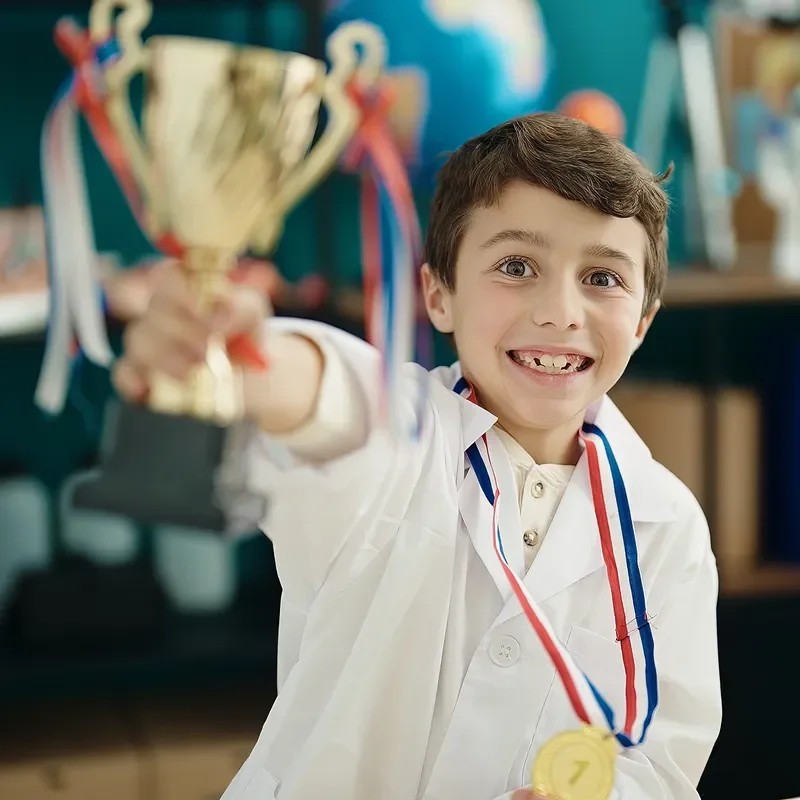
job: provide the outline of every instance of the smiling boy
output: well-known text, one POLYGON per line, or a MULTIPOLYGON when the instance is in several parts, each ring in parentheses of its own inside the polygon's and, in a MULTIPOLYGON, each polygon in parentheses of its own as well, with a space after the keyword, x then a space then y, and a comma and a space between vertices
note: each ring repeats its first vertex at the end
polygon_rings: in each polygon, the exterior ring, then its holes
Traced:
MULTIPOLYGON (((545 742, 580 725, 567 685, 521 606, 520 591, 537 606, 565 657, 578 665, 624 723, 625 734, 647 730, 643 743, 619 751, 612 796, 627 800, 691 799, 718 733, 721 715, 715 624, 717 577, 705 519, 690 491, 660 465, 607 397, 652 323, 666 277, 666 197, 659 183, 622 144, 576 121, 541 113, 512 120, 467 143, 453 154, 441 172, 430 220, 422 278, 427 312, 436 329, 453 337, 460 362, 431 372, 422 440, 415 444, 394 441, 377 425, 381 376, 377 354, 368 344, 326 326, 294 320, 270 320, 265 341, 271 366, 267 374, 245 373, 247 414, 261 430, 251 433, 247 453, 251 489, 270 496, 270 514, 261 524, 273 542, 283 592, 279 649, 279 694, 253 752, 225 794, 225 800, 311 800, 495 800, 530 784, 531 769, 545 742), (611 579, 640 574, 647 611, 620 620, 611 579), (600 431, 617 487, 598 505, 597 455, 585 431, 600 431), (611 570, 605 529, 624 529, 630 521, 635 569, 619 560, 611 570), (630 654, 651 637, 656 657, 643 645, 644 671, 654 680, 637 694, 630 654)), ((262 330, 264 309, 233 292, 216 319, 200 319, 178 270, 166 270, 149 312, 130 329, 115 383, 128 399, 142 398, 153 370, 184 377, 199 360, 212 331, 262 330)), ((423 370, 407 366, 408 412, 423 370)))

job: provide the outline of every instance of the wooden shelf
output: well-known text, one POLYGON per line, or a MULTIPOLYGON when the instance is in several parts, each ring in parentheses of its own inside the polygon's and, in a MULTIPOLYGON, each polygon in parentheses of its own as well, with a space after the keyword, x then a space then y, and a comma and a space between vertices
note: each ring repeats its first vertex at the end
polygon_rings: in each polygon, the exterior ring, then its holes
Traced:
POLYGON ((800 303, 800 280, 786 280, 767 273, 763 274, 741 272, 721 273, 711 272, 704 268, 688 268, 672 272, 668 279, 664 299, 665 308, 748 305, 757 304, 800 303))
POLYGON ((759 597, 800 595, 800 565, 772 564, 764 564, 750 570, 734 571, 726 570, 720 567, 720 592, 723 596, 732 597, 759 597))

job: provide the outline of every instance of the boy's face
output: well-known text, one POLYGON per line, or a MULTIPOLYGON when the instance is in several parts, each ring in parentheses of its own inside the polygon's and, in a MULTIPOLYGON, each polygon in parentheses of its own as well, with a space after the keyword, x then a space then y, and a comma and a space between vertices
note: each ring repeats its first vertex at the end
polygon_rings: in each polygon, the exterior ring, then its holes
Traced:
POLYGON ((606 216, 540 188, 517 182, 507 187, 498 206, 475 209, 459 251, 454 293, 438 285, 426 266, 423 270, 423 282, 430 319, 440 332, 453 333, 464 375, 473 382, 482 404, 508 429, 552 429, 582 421, 584 410, 616 384, 649 327, 656 309, 643 316, 646 234, 639 221, 606 216))

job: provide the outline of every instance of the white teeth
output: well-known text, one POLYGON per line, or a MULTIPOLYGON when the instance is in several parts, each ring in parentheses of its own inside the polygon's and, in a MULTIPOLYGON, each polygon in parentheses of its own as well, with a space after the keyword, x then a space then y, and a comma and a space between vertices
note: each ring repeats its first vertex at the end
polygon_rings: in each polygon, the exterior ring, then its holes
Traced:
POLYGON ((550 374, 567 374, 577 372, 580 364, 576 365, 568 361, 567 357, 562 354, 555 356, 546 353, 537 358, 529 354, 514 353, 513 356, 518 363, 541 373, 550 374))
POLYGON ((568 365, 562 368, 559 368, 555 366, 542 366, 535 364, 529 365, 533 370, 553 375, 558 374, 567 374, 575 371, 572 365, 568 365))
MULTIPOLYGON (((562 356, 556 357, 558 359, 563 359, 564 363, 561 367, 554 364, 547 365, 543 363, 545 359, 541 358, 537 361, 535 358, 528 355, 515 355, 515 360, 519 363, 535 371, 542 373, 555 375, 556 374, 568 374, 576 371, 575 366, 567 362, 566 358, 562 356)), ((556 361, 551 356, 550 359, 556 361)))

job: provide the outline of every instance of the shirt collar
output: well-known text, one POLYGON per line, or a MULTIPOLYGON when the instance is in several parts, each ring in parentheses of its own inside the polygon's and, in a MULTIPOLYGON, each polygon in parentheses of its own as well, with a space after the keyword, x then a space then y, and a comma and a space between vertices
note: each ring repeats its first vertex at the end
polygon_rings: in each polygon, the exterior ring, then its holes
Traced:
MULTIPOLYGON (((605 395, 587 409, 586 421, 597 425, 608 438, 620 469, 626 488, 633 518, 642 521, 658 521, 674 519, 674 512, 668 500, 668 492, 664 491, 662 481, 654 474, 656 465, 647 446, 609 397, 605 395)), ((461 418, 462 451, 466 450, 495 425, 497 418, 487 410, 459 395, 459 410, 461 418)), ((442 372, 441 379, 448 381, 451 390, 463 376, 460 366, 457 361, 452 367, 442 372)))

